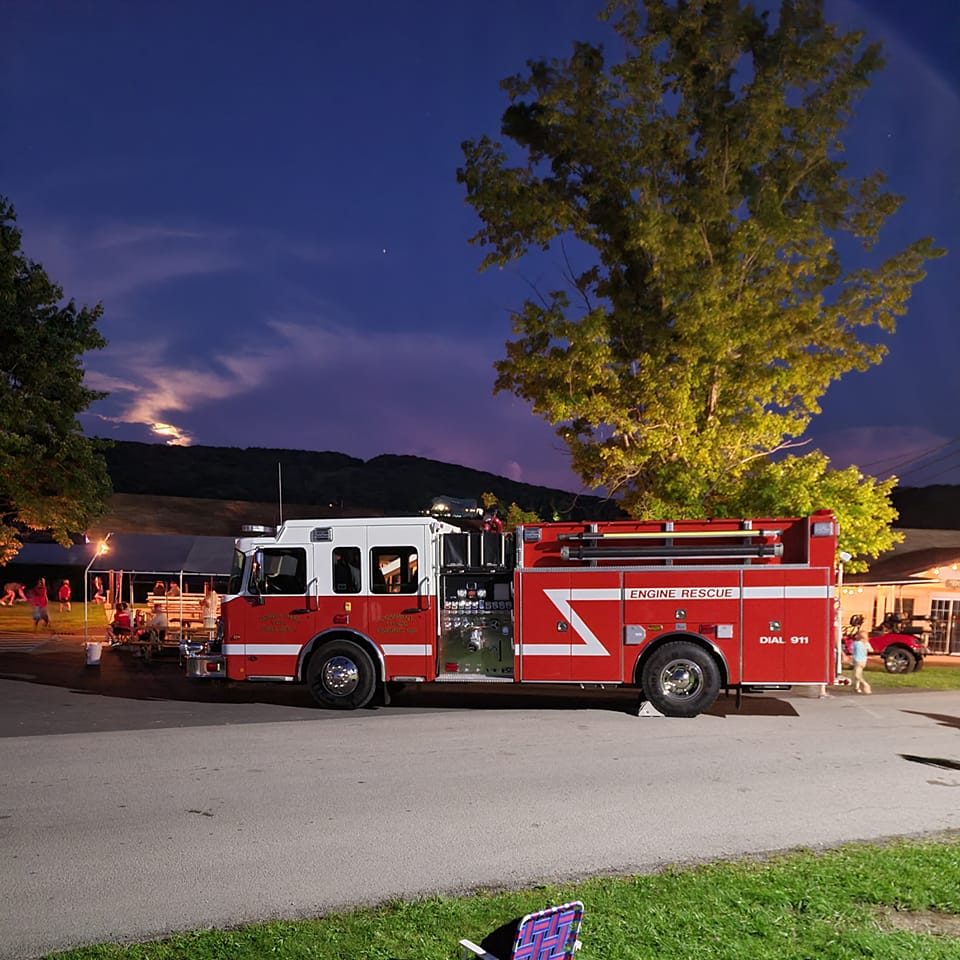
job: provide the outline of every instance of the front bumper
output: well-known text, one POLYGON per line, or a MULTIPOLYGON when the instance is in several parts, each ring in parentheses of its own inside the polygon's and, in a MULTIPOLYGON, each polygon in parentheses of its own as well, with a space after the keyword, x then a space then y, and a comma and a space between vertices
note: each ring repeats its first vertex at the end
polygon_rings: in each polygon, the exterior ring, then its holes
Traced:
POLYGON ((182 641, 180 645, 180 657, 185 669, 186 677, 194 679, 222 679, 226 677, 226 664, 225 659, 221 654, 208 652, 209 644, 182 641))

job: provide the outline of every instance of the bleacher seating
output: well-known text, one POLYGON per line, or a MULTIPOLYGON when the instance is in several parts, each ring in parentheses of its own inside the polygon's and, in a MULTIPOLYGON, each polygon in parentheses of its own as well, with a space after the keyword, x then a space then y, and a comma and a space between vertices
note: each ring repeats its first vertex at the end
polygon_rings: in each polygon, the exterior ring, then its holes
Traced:
MULTIPOLYGON (((148 619, 156 605, 160 606, 166 614, 170 630, 202 628, 203 624, 203 595, 185 593, 173 597, 162 595, 148 594, 145 607, 145 611, 148 619)), ((219 600, 218 611, 219 616, 219 600)))

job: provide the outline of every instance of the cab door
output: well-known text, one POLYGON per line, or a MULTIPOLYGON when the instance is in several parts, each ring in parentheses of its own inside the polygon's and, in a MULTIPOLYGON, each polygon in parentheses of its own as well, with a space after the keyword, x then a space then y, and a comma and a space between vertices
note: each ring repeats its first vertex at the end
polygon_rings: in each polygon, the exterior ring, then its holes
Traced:
POLYGON ((384 656, 387 679, 398 677, 432 678, 436 638, 436 604, 430 534, 426 525, 396 525, 369 527, 364 576, 366 580, 364 604, 366 632, 378 645, 384 656))
POLYGON ((316 599, 316 633, 320 634, 339 628, 345 628, 365 635, 367 610, 363 598, 368 586, 368 578, 363 567, 367 541, 365 526, 352 526, 340 526, 330 530, 330 540, 314 544, 314 577, 311 593, 316 599))
MULTIPOLYGON (((295 676, 301 647, 313 636, 315 614, 307 598, 309 568, 306 546, 265 546, 257 555, 262 559, 262 570, 251 571, 250 577, 256 580, 257 589, 231 607, 232 619, 229 630, 244 640, 244 672, 247 678, 291 678, 295 676)), ((234 643, 232 636, 227 642, 234 643)))

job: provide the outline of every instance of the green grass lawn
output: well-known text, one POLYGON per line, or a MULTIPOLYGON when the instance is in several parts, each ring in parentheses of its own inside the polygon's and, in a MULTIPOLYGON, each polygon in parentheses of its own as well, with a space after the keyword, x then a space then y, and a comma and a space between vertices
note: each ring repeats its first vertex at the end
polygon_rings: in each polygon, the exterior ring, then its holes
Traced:
MULTIPOLYGON (((934 666, 926 664, 919 670, 908 674, 891 674, 886 672, 881 662, 870 661, 865 674, 867 680, 875 690, 894 688, 934 690, 953 690, 960 689, 960 666, 934 666)), ((852 679, 852 669, 844 669, 844 675, 852 679)))
MULTIPOLYGON (((72 602, 70 611, 59 611, 59 604, 55 599, 48 604, 48 613, 53 633, 61 632, 73 634, 82 634, 84 626, 84 607, 82 599, 78 602, 72 602)), ((33 631, 32 605, 24 603, 18 603, 11 607, 4 606, 0 607, 0 630, 33 631)), ((98 636, 102 636, 108 621, 103 605, 88 604, 87 616, 88 626, 91 631, 95 631, 98 636)), ((37 632, 41 632, 46 629, 41 625, 37 632)))
POLYGON ((227 931, 209 930, 140 945, 105 945, 50 955, 65 960, 123 959, 128 960, 261 960, 268 957, 278 960, 455 960, 461 936, 478 942, 499 925, 532 910, 576 898, 585 902, 582 959, 631 960, 944 960, 960 959, 960 836, 928 841, 905 841, 882 845, 857 844, 820 854, 802 852, 766 860, 722 863, 627 878, 596 878, 577 883, 457 898, 443 897, 391 904, 306 921, 266 923, 227 931))

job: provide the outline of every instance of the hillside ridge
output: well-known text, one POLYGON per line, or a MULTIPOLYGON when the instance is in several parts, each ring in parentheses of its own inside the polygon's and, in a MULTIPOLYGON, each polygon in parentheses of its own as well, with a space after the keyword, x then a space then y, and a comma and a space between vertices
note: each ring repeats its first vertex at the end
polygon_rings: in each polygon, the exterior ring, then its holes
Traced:
MULTIPOLYGON (((116 440, 104 451, 115 494, 257 504, 254 512, 276 517, 278 510, 278 480, 281 476, 285 516, 313 516, 418 514, 437 496, 447 496, 477 500, 488 491, 507 504, 514 502, 544 518, 609 519, 623 515, 616 503, 610 499, 524 483, 484 471, 411 455, 383 454, 366 461, 343 453, 254 447, 172 446, 116 440)), ((891 497, 900 515, 896 527, 920 529, 960 529, 960 485, 935 485, 927 487, 897 487, 891 497)), ((224 508, 227 516, 246 514, 246 508, 224 508)))
POLYGON ((428 507, 433 497, 446 496, 480 501, 482 493, 493 493, 503 504, 516 503, 546 519, 551 517, 604 519, 623 516, 618 506, 609 499, 520 482, 480 470, 409 455, 383 454, 366 461, 341 453, 251 447, 173 446, 116 440, 104 452, 115 494, 270 504, 278 505, 281 478, 285 516, 288 502, 323 510, 325 515, 391 515, 418 514, 428 507))

